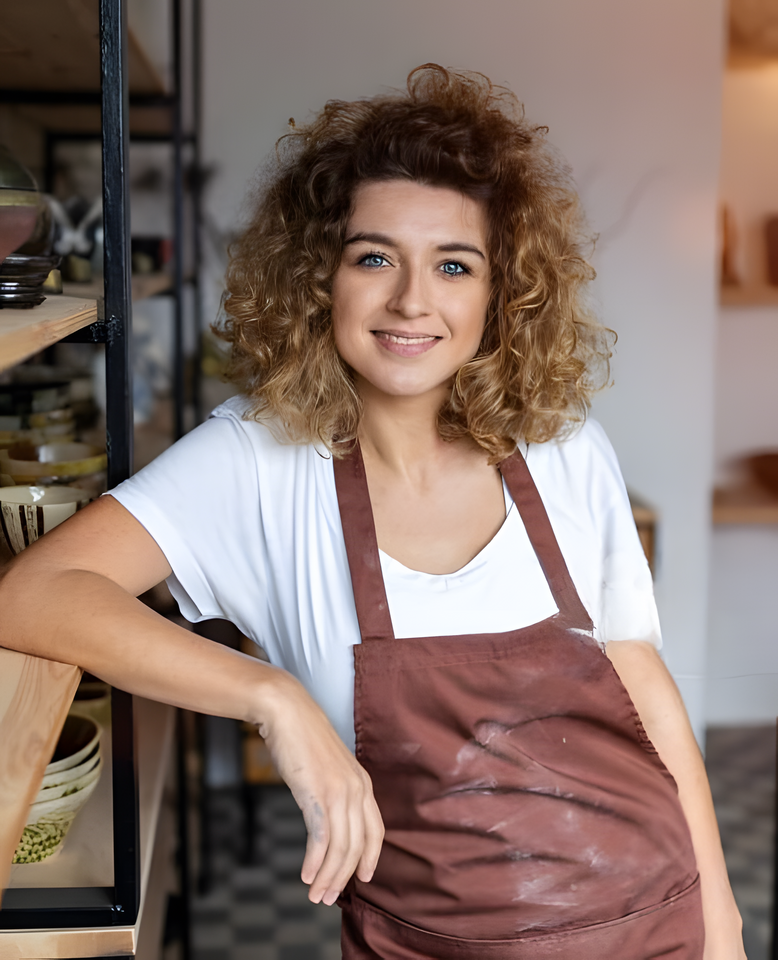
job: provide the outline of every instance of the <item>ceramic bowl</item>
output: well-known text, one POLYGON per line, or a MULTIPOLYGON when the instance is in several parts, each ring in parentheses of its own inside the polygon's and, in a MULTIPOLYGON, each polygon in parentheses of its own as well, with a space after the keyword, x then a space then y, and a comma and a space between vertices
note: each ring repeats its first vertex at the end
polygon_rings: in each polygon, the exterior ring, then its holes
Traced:
MULTIPOLYGON (((55 442, 62 443, 74 441, 75 423, 71 415, 69 419, 58 422, 52 422, 44 426, 4 427, 4 425, 15 420, 24 420, 28 418, 0 417, 0 448, 7 448, 21 443, 36 446, 55 442)), ((45 417, 44 413, 35 417, 45 417)))
POLYGON ((71 384, 63 379, 38 382, 15 382, 7 384, 0 384, 0 415, 25 415, 55 411, 67 406, 70 400, 71 384))
POLYGON ((12 553, 16 554, 86 505, 90 499, 88 492, 72 487, 32 486, 0 486, 0 535, 6 541, 12 553))
POLYGON ((63 425, 72 425, 73 415, 70 405, 62 408, 43 412, 32 412, 20 414, 0 415, 0 431, 15 431, 31 429, 45 429, 63 425))
POLYGON ((106 683, 96 679, 91 680, 82 680, 70 709, 70 713, 76 715, 90 717, 100 724, 108 724, 110 720, 111 694, 111 687, 106 683))
POLYGON ((86 803, 96 787, 99 780, 99 776, 79 790, 56 799, 31 804, 26 824, 13 859, 14 864, 39 862, 49 857, 58 850, 77 814, 86 803))
POLYGON ((98 748, 102 731, 99 725, 90 718, 69 715, 66 719, 51 762, 47 767, 39 794, 31 805, 24 830, 13 859, 14 864, 40 862, 56 852, 79 811, 87 801, 97 785, 102 769, 102 759, 98 748))
POLYGON ((66 797, 83 789, 99 777, 103 766, 103 759, 99 753, 90 757, 88 761, 68 770, 63 770, 59 776, 70 775, 73 771, 78 771, 78 776, 72 776, 63 783, 55 783, 48 787, 41 787, 34 803, 44 803, 50 800, 57 800, 61 797, 66 797))
POLYGON ((45 771, 45 776, 72 768, 83 762, 94 750, 100 739, 102 731, 99 725, 91 718, 69 715, 66 719, 53 756, 45 771))
POLYGON ((94 767, 101 757, 101 745, 99 741, 86 758, 74 766, 45 774, 42 781, 41 790, 45 790, 65 784, 78 779, 94 767))
POLYGON ((105 452, 99 447, 90 444, 69 442, 71 443, 49 443, 36 446, 29 444, 18 444, 6 449, 0 449, 0 472, 11 475, 19 484, 43 482, 44 478, 66 483, 82 477, 99 473, 107 468, 107 458, 105 452))
POLYGON ((70 767, 66 770, 58 770, 53 773, 48 773, 44 776, 39 795, 34 799, 39 800, 44 799, 40 795, 43 791, 63 786, 78 780, 91 770, 102 758, 102 752, 99 742, 86 759, 74 767, 70 767))

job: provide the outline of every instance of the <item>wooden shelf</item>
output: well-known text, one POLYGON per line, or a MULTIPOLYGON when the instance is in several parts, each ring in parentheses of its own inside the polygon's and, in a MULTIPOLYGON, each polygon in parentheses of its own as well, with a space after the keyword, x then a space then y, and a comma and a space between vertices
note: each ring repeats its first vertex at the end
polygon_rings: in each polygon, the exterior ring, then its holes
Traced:
MULTIPOLYGON (((99 16, 97 0, 36 0, 35 4, 15 3, 7 4, 0 22, 0 90, 40 92, 40 103, 18 103, 14 108, 22 115, 50 131, 100 134, 101 114, 99 103, 46 103, 43 94, 100 94, 99 16)), ((128 82, 131 95, 158 97, 166 95, 164 83, 130 28, 128 32, 128 82)), ((168 107, 144 106, 130 107, 129 122, 131 133, 170 135, 172 131, 172 113, 168 107)))
MULTIPOLYGON (((12 3, 4 5, 0 34, 2 53, 0 60, 0 89, 52 91, 100 91, 100 48, 98 3, 94 0, 36 0, 36 3, 12 3)), ((165 93, 164 84, 130 29, 128 35, 128 79, 130 93, 156 95, 165 93)))
MULTIPOLYGON (((162 272, 149 274, 133 274, 131 279, 132 291, 132 301, 136 302, 161 293, 171 289, 173 281, 169 274, 162 272)), ((102 278, 98 278, 88 283, 81 283, 63 282, 63 290, 65 295, 73 297, 80 297, 97 300, 103 297, 104 290, 102 278)))
POLYGON ((43 303, 30 309, 3 308, 0 312, 0 372, 22 361, 79 329, 98 320, 96 301, 83 298, 54 295, 48 297, 43 303))
POLYGON ((722 286, 720 292, 720 303, 724 306, 743 306, 778 305, 778 286, 762 285, 758 286, 722 286))
MULTIPOLYGON (((164 891, 154 887, 161 880, 171 880, 170 871, 164 869, 166 856, 159 857, 160 850, 165 854, 170 852, 175 833, 164 797, 171 762, 175 728, 175 708, 135 697, 135 707, 139 779, 141 880, 141 902, 137 923, 133 926, 48 930, 20 930, 0 932, 0 960, 37 960, 42 957, 53 959, 135 955, 147 922, 158 921, 160 903, 164 903, 164 891)), ((89 855, 82 836, 66 837, 62 856, 89 855), (80 851, 67 847, 70 840, 83 844, 80 851)), ((97 797, 97 790, 89 802, 93 817, 111 818, 110 806, 92 804, 97 797)), ((47 880, 41 873, 41 886, 47 880)), ((110 779, 107 769, 103 779, 110 779)), ((71 832, 78 829, 78 819, 71 832)), ((45 872, 47 864, 38 865, 45 872)))
MULTIPOLYGON (((97 140, 100 135, 100 107, 96 105, 70 104, 57 105, 39 104, 20 104, 14 108, 23 116, 48 131, 59 132, 66 134, 93 134, 97 140)), ((172 136, 172 111, 169 107, 131 106, 129 110, 129 123, 130 135, 147 135, 172 136)))
POLYGON ((778 524, 778 498, 755 484, 744 484, 740 486, 714 490, 712 512, 714 525, 752 524, 778 524))

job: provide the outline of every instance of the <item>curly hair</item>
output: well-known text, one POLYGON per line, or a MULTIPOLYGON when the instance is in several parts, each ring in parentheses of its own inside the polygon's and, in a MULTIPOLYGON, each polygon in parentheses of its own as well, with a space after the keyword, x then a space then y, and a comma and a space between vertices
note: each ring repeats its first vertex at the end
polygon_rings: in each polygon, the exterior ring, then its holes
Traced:
POLYGON ((228 374, 251 399, 250 418, 275 419, 291 442, 321 442, 332 451, 336 442, 356 436, 362 410, 352 372, 336 351, 331 320, 331 282, 340 263, 355 189, 360 183, 399 179, 452 188, 485 204, 492 289, 483 337, 476 355, 458 370, 437 421, 443 439, 472 437, 495 463, 511 453, 518 438, 540 443, 563 435, 586 417, 592 394, 606 384, 614 334, 595 320, 584 293, 594 274, 583 254, 586 237, 581 207, 567 168, 545 143, 546 127, 530 126, 516 97, 481 74, 426 64, 410 72, 406 90, 352 102, 330 101, 309 125, 296 128, 278 142, 272 174, 262 188, 252 219, 230 251, 224 324, 217 333, 232 344, 228 374))

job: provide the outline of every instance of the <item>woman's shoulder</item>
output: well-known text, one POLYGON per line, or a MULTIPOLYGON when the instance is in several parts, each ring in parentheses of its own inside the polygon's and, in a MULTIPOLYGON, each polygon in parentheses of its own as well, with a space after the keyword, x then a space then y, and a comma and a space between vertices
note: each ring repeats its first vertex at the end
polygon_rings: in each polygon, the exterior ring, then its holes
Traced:
POLYGON ((317 461, 329 455, 326 451, 318 451, 314 444, 292 442, 287 438, 282 424, 274 417, 257 417, 251 400, 242 393, 230 398, 212 410, 208 418, 203 425, 211 435, 218 434, 226 444, 230 445, 236 456, 248 457, 257 462, 263 472, 280 469, 311 460, 317 461))
POLYGON ((568 469, 576 468, 597 471, 616 472, 620 474, 616 453, 602 425, 594 418, 588 417, 583 423, 578 424, 558 438, 542 443, 525 445, 528 461, 533 460, 537 463, 563 465, 568 469))
POLYGON ((584 423, 564 437, 541 444, 530 444, 526 454, 528 467, 541 493, 552 502, 582 509, 599 523, 614 510, 621 513, 628 509, 628 497, 616 452, 601 424, 590 416, 584 423))

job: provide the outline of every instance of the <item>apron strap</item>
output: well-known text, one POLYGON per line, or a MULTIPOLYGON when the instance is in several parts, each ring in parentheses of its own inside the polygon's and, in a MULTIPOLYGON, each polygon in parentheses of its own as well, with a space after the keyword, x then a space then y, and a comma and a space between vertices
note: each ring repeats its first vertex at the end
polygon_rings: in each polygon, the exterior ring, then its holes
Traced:
POLYGON ((362 641, 378 639, 395 639, 383 580, 373 516, 360 444, 355 440, 346 456, 340 459, 333 458, 335 484, 356 608, 362 641))
POLYGON ((593 629, 592 621, 581 600, 570 575, 540 495, 523 456, 517 448, 513 454, 497 465, 506 483, 524 524, 528 536, 561 614, 575 625, 589 631, 593 629))
MULTIPOLYGON (((359 626, 362 640, 395 639, 385 590, 369 493, 361 450, 358 441, 354 441, 348 453, 342 458, 333 460, 334 478, 359 626)), ((593 624, 580 598, 570 575, 543 503, 523 456, 518 449, 513 454, 498 464, 516 506, 561 615, 572 625, 591 632, 593 624)))

